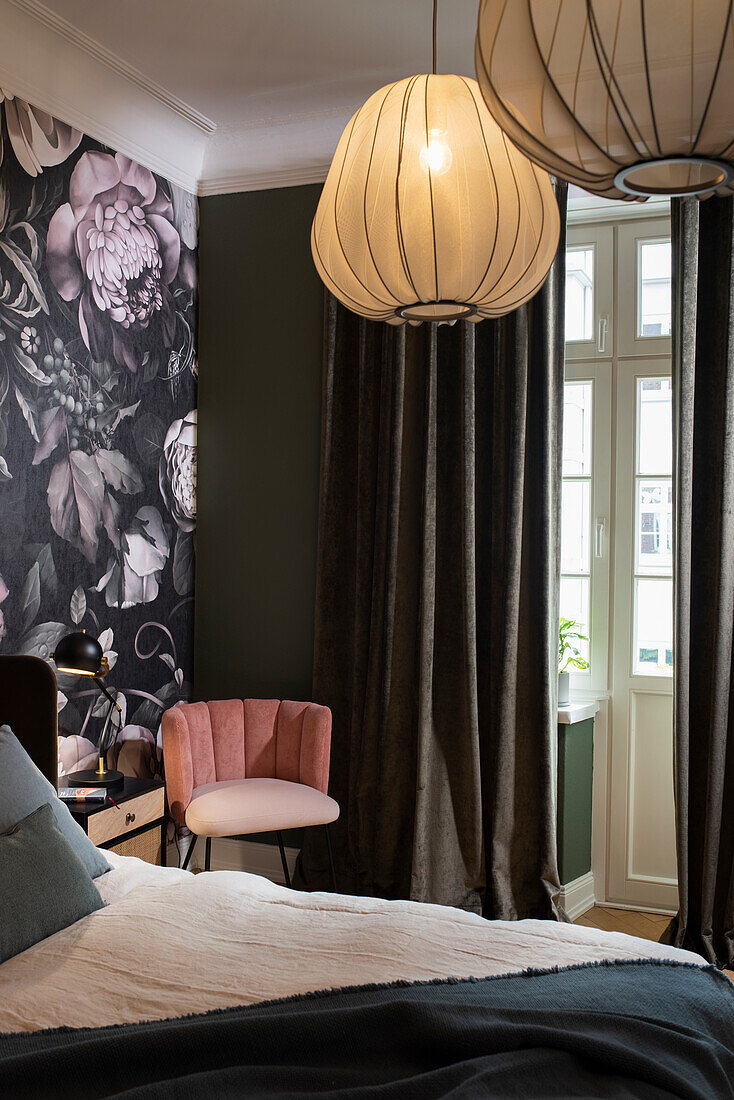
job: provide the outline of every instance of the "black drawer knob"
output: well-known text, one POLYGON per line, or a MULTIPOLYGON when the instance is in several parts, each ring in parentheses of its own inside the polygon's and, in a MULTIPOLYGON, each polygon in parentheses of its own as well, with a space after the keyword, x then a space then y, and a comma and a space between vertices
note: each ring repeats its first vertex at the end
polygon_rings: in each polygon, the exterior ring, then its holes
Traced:
POLYGON ((127 812, 125 820, 125 824, 128 825, 135 821, 135 813, 127 812))

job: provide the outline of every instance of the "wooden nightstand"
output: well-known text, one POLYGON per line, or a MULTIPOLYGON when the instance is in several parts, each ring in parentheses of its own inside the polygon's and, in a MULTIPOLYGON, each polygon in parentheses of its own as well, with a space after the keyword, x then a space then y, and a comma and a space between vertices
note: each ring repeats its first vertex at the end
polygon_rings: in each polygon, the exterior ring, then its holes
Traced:
POLYGON ((110 789, 109 795, 104 802, 88 803, 65 802, 73 816, 96 846, 125 855, 133 855, 155 864, 166 865, 165 787, 162 781, 125 776, 123 786, 110 789))

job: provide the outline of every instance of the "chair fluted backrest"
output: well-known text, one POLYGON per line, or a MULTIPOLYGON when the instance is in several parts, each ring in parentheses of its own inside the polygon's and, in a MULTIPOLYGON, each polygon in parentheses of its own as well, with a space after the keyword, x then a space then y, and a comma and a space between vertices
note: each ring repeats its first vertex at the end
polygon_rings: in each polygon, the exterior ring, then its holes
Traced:
POLYGON ((332 716, 329 708, 311 702, 246 699, 199 702, 174 707, 162 715, 162 734, 167 794, 172 816, 181 826, 195 789, 205 784, 237 779, 272 778, 305 784, 327 794, 332 716))

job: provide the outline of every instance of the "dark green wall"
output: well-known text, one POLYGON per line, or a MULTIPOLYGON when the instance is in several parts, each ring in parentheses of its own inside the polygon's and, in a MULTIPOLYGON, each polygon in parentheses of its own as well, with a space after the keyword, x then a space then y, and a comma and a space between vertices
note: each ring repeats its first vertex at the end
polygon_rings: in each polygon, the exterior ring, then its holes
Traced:
POLYGON ((309 231, 321 188, 317 185, 203 198, 200 204, 200 284, 198 509, 195 636, 195 698, 263 697, 309 699, 311 694, 319 461, 323 288, 311 261, 309 231))
POLYGON ((591 718, 572 724, 558 724, 558 784, 557 839, 560 883, 568 884, 591 870, 593 760, 593 734, 594 722, 591 718))

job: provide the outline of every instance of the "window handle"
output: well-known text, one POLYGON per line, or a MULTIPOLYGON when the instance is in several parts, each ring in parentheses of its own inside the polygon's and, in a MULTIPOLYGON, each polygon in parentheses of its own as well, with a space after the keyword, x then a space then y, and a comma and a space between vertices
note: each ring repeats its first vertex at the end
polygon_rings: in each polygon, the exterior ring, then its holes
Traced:
POLYGON ((595 527, 595 558, 601 558, 604 556, 604 545, 605 519, 602 518, 597 520, 595 527))
POLYGON ((609 318, 606 316, 600 316, 598 323, 598 332, 597 349, 599 353, 605 353, 609 318))

